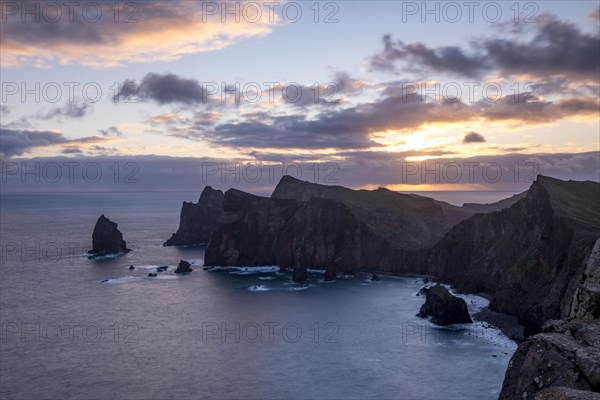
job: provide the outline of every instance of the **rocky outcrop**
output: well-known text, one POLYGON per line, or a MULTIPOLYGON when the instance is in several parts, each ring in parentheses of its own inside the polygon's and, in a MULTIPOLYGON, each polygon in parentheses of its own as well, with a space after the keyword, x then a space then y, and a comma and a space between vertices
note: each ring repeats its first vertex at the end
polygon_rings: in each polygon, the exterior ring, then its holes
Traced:
POLYGON ((117 224, 111 221, 102 214, 97 221, 92 234, 92 240, 93 248, 87 253, 91 254, 91 258, 114 254, 125 253, 131 251, 127 246, 122 234, 118 229, 117 224))
POLYGON ((193 271, 193 270, 190 263, 184 260, 180 260, 180 264, 179 262, 177 269, 173 272, 177 274, 184 273, 188 273, 193 271))
POLYGON ((412 272, 423 264, 408 261, 410 253, 430 246, 440 239, 449 228, 446 210, 432 199, 419 196, 401 194, 385 189, 357 191, 341 187, 312 184, 284 175, 270 198, 256 196, 233 189, 226 192, 223 207, 222 228, 215 231, 205 255, 205 265, 279 265, 283 270, 292 269, 295 281, 304 281, 307 277, 304 271, 308 268, 325 269, 325 281, 334 280, 338 273, 354 273, 363 269, 384 272, 412 272))
POLYGON ((534 399, 537 400, 600 400, 600 393, 595 393, 587 391, 573 389, 569 388, 561 387, 551 387, 537 392, 534 399))
POLYGON ((598 239, 586 262, 581 279, 573 297, 568 318, 564 320, 552 320, 545 323, 543 333, 533 336, 521 343, 512 358, 506 374, 500 399, 524 398, 547 399, 587 399, 600 398, 600 344, 600 320, 598 316, 598 295, 596 289, 599 285, 600 273, 600 239, 598 239))
POLYGON ((571 303, 570 314, 570 318, 582 321, 592 321, 600 319, 600 239, 598 239, 595 244, 585 266, 579 286, 576 289, 571 303))
POLYGON ((223 212, 223 200, 224 196, 222 191, 206 186, 201 195, 198 203, 184 202, 180 214, 180 224, 178 230, 163 244, 166 246, 175 246, 196 245, 206 243, 210 240, 211 234, 221 226, 221 219, 223 212))
POLYGON ((408 194, 404 194, 381 188, 374 190, 354 190, 339 186, 322 185, 299 180, 289 176, 283 176, 270 197, 274 199, 288 199, 300 202, 306 202, 312 199, 328 199, 344 204, 376 234, 394 246, 400 248, 420 249, 432 245, 444 235, 456 221, 456 215, 452 216, 452 223, 448 222, 446 215, 451 208, 461 215, 462 219, 469 217, 474 212, 460 213, 459 207, 448 205, 447 211, 434 200, 430 198, 408 194))
POLYGON ((305 202, 288 199, 266 198, 231 189, 225 193, 223 227, 215 232, 205 253, 205 266, 224 265, 278 265, 284 270, 292 270, 295 281, 303 281, 306 277, 306 268, 326 269, 325 280, 334 280, 337 273, 351 273, 369 265, 376 267, 386 253, 386 242, 372 233, 367 225, 345 204, 329 199, 313 198, 305 202), (377 247, 378 251, 366 251, 370 246, 377 247))
POLYGON ((591 392, 600 392, 600 320, 589 323, 561 321, 552 320, 545 324, 542 333, 530 337, 520 344, 509 364, 499 399, 504 400, 514 399, 577 398, 587 392, 587 397, 581 398, 594 398, 591 392))
POLYGON ((494 310, 518 316, 528 335, 538 333, 545 320, 567 318, 576 291, 583 279, 586 261, 600 233, 600 212, 597 207, 600 196, 600 185, 596 182, 585 182, 563 181, 539 175, 525 196, 510 207, 497 212, 478 214, 456 225, 431 249, 422 258, 429 266, 428 272, 454 285, 459 291, 475 293, 486 292, 493 294, 492 306, 494 310))
POLYGON ((443 285, 438 284, 426 291, 426 300, 417 315, 422 318, 431 317, 433 322, 439 325, 447 325, 463 323, 472 323, 466 304, 464 300, 451 294, 443 285))

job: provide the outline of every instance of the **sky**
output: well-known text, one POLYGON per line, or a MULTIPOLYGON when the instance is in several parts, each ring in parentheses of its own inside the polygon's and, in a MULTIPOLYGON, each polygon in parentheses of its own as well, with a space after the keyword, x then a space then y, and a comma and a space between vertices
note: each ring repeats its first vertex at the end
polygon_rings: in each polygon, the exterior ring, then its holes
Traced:
POLYGON ((1 92, 0 150, 3 190, 19 191, 52 190, 197 190, 206 183, 222 188, 239 187, 255 192, 268 192, 280 176, 287 173, 314 182, 364 188, 386 187, 403 191, 488 191, 517 192, 526 189, 538 173, 576 180, 600 180, 600 8, 597 1, 487 2, 333 1, 128 2, 100 1, 88 2, 2 1, 0 33, 1 92), (99 170, 103 177, 95 182, 93 174, 99 170), (126 175, 138 181, 127 186, 126 175))

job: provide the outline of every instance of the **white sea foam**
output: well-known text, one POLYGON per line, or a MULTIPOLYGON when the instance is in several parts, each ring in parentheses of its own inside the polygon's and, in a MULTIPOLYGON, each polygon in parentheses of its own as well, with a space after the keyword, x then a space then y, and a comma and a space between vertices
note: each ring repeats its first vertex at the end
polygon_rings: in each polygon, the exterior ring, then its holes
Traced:
POLYGON ((279 267, 275 266, 247 266, 243 267, 231 266, 218 266, 216 267, 212 267, 209 271, 218 271, 227 272, 233 275, 249 275, 269 273, 273 273, 279 271, 279 267))
POLYGON ((271 289, 264 285, 255 285, 248 287, 248 291, 257 292, 259 292, 270 291, 271 289))

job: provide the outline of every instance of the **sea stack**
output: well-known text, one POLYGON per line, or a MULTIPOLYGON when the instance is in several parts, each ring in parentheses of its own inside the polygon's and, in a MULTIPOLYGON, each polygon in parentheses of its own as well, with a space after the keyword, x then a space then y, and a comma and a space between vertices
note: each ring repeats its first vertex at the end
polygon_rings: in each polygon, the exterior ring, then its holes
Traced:
POLYGON ((464 300, 451 294, 444 286, 437 284, 426 293, 426 301, 421 308, 417 316, 424 318, 431 315, 433 322, 439 325, 448 325, 462 323, 473 323, 468 312, 467 306, 464 300))
POLYGON ((117 223, 111 221, 102 214, 97 221, 92 234, 92 240, 93 248, 87 253, 91 254, 91 258, 113 254, 125 253, 131 251, 127 246, 122 234, 117 227, 117 223))

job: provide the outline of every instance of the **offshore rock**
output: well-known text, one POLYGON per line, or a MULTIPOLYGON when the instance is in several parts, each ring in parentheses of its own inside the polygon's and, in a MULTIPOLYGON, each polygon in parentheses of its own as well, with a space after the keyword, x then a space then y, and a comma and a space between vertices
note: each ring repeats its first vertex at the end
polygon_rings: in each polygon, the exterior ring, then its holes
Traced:
POLYGON ((472 323, 465 301, 461 298, 454 296, 442 284, 437 284, 429 289, 426 294, 426 301, 422 306, 417 316, 424 318, 431 316, 433 322, 439 325, 447 325, 463 323, 472 323))
POLYGON ((97 221, 92 234, 92 240, 93 248, 88 253, 92 254, 91 258, 107 255, 124 253, 132 251, 126 247, 126 243, 121 232, 117 228, 117 224, 111 221, 102 214, 97 221))

